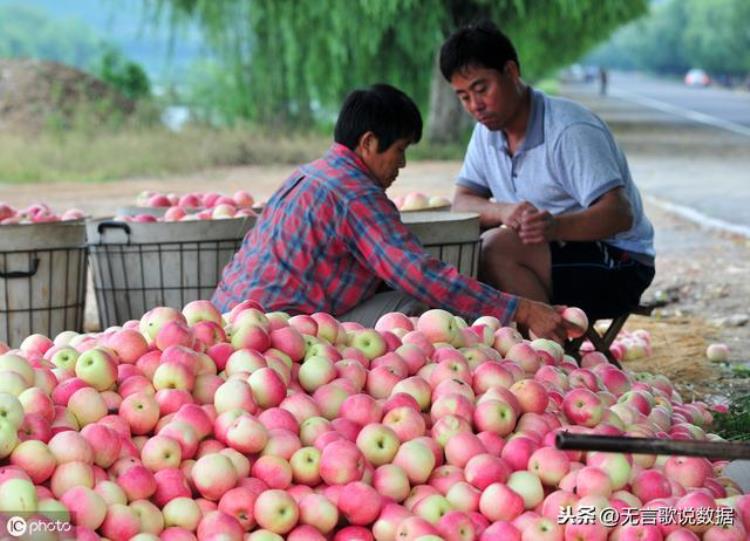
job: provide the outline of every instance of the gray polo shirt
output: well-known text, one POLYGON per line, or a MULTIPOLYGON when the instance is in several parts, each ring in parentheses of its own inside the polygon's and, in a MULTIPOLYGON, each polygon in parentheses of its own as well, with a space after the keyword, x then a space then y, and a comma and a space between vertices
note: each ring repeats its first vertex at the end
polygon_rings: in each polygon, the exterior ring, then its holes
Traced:
POLYGON ((623 187, 632 207, 634 219, 631 229, 603 241, 631 253, 647 256, 635 258, 646 263, 652 262, 655 254, 653 245, 654 229, 644 212, 640 194, 631 177, 627 161, 604 122, 589 110, 570 100, 548 96, 531 88, 531 109, 525 138, 515 155, 510 156, 506 137, 501 130, 491 131, 479 122, 475 127, 457 183, 481 195, 494 198, 498 202, 515 203, 526 201, 555 215, 583 210, 605 193, 617 187, 623 187))

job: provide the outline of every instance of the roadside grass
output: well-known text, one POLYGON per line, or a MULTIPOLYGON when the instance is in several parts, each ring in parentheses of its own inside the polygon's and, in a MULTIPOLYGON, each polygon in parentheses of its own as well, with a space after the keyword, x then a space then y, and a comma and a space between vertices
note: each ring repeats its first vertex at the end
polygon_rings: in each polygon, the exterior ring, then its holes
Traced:
POLYGON ((94 133, 87 131, 69 130, 62 133, 46 132, 33 136, 0 134, 0 183, 28 183, 44 181, 102 181, 147 175, 154 176, 188 172, 212 167, 249 164, 300 163, 318 156, 330 144, 325 136, 315 134, 271 135, 247 128, 223 129, 192 127, 179 132, 172 132, 161 127, 134 128, 94 133))
MULTIPOLYGON (((31 137, 0 133, 0 183, 23 183, 69 181, 103 181, 142 176, 156 176, 185 173, 214 167, 246 165, 299 164, 319 157, 331 143, 331 136, 318 132, 283 134, 271 134, 249 127, 216 129, 205 127, 192 127, 176 132, 156 127, 99 132, 69 130, 62 133, 46 132, 31 137)), ((409 160, 445 160, 462 159, 465 148, 465 144, 431 145, 423 141, 409 149, 409 160)))
POLYGON ((714 413, 714 422, 712 426, 712 431, 726 439, 732 441, 746 441, 750 440, 750 394, 737 397, 731 401, 728 413, 714 413))

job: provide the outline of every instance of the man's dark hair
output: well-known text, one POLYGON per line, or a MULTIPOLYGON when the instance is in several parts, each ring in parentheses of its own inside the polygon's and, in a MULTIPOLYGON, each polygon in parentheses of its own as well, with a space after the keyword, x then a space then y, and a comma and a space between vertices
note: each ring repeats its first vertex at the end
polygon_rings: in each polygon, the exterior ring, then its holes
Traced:
POLYGON ((518 66, 520 74, 520 65, 516 50, 509 38, 493 23, 489 21, 483 21, 476 24, 466 26, 459 29, 450 36, 441 47, 440 58, 440 68, 445 80, 450 81, 454 74, 472 66, 493 69, 502 72, 508 61, 514 61, 518 66))
POLYGON ((388 84, 375 84, 368 88, 354 90, 346 98, 342 106, 334 131, 334 141, 355 150, 361 136, 368 131, 372 131, 378 139, 378 152, 386 151, 397 139, 410 138, 414 144, 420 141, 422 132, 422 119, 419 111, 413 100, 403 92, 388 84))

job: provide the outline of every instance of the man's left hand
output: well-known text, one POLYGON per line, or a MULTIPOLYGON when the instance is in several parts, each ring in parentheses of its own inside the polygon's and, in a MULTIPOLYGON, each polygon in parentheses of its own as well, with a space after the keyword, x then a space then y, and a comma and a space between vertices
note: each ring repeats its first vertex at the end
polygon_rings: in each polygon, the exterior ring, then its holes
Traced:
POLYGON ((554 241, 557 224, 556 218, 547 211, 533 211, 524 213, 521 219, 518 234, 521 240, 525 244, 536 244, 554 241))

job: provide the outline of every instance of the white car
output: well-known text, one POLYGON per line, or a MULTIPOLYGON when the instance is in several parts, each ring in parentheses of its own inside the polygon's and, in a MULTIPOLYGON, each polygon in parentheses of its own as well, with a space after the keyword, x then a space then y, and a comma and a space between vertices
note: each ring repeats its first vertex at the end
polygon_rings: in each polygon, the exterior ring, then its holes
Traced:
POLYGON ((688 71, 684 77, 684 81, 687 86, 700 87, 704 87, 708 86, 711 82, 709 75, 705 71, 701 69, 695 68, 688 71))

